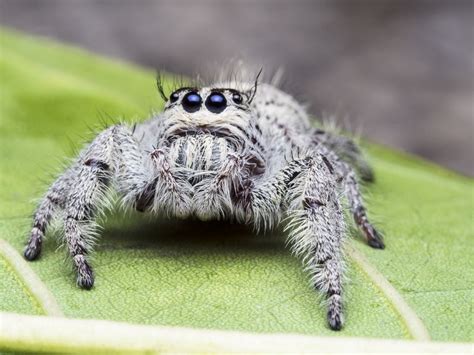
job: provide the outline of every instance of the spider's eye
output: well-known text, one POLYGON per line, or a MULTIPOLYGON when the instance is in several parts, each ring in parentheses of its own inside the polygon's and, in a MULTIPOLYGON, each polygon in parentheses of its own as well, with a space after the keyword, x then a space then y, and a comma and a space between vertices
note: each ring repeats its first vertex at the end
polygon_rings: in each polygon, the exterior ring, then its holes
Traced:
POLYGON ((182 103, 181 101, 183 107, 186 111, 191 113, 194 112, 198 111, 200 108, 202 103, 202 99, 200 95, 196 92, 193 91, 188 93, 183 97, 182 103))
POLYGON ((211 93, 206 100, 205 104, 209 111, 213 112, 214 113, 219 113, 223 111, 226 107, 227 105, 227 101, 225 97, 222 93, 216 92, 211 92, 211 93))
POLYGON ((243 98, 242 100, 242 96, 238 93, 234 93, 232 97, 232 99, 234 102, 234 103, 238 104, 242 104, 243 98))
POLYGON ((170 103, 174 103, 175 102, 179 99, 179 95, 175 92, 174 92, 170 95, 169 99, 170 103))

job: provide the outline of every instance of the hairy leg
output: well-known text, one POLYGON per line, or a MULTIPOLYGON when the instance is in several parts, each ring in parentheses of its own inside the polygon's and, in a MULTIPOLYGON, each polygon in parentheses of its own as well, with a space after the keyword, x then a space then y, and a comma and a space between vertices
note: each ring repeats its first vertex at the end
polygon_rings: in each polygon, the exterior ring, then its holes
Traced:
POLYGON ((115 181, 123 194, 135 192, 145 186, 147 175, 139 163, 140 150, 129 129, 123 126, 114 126, 100 133, 86 149, 82 151, 75 163, 61 176, 54 183, 36 211, 34 225, 25 253, 26 258, 31 260, 33 255, 37 257, 41 240, 38 236, 38 230, 43 235, 46 231, 47 225, 55 212, 61 208, 64 213, 64 237, 69 253, 72 258, 77 274, 77 282, 80 287, 91 288, 94 280, 91 268, 86 258, 94 242, 95 218, 107 205, 106 193, 112 179, 115 181))
POLYGON ((296 254, 302 256, 313 282, 314 286, 325 294, 327 301, 327 319, 331 329, 340 330, 343 324, 342 284, 343 272, 343 257, 341 249, 343 239, 345 235, 345 224, 338 193, 338 184, 320 155, 312 158, 307 169, 306 169, 292 181, 289 187, 289 201, 288 212, 290 221, 287 227, 296 254))
POLYGON ((320 143, 325 145, 328 149, 332 151, 345 162, 354 168, 360 176, 362 180, 369 182, 373 182, 375 178, 373 170, 365 158, 362 152, 355 142, 351 139, 342 135, 329 132, 328 130, 316 129, 314 135, 314 139, 316 144, 320 143))
POLYGON ((310 158, 303 158, 291 162, 269 179, 262 180, 261 182, 254 185, 246 184, 236 197, 237 206, 241 208, 245 216, 245 220, 253 223, 256 229, 269 230, 278 225, 282 216, 282 212, 285 208, 285 198, 287 195, 288 187, 291 183, 303 170, 307 168, 310 158))
POLYGON ((64 222, 64 237, 77 274, 77 283, 79 287, 89 289, 93 286, 94 280, 92 270, 87 260, 87 255, 90 251, 94 240, 95 225, 94 218, 103 206, 104 198, 111 174, 111 169, 110 162, 106 162, 105 157, 99 155, 91 154, 95 158, 90 158, 85 161, 77 177, 76 184, 73 189, 69 194, 65 209, 66 215, 64 222))
POLYGON ((282 210, 286 211, 290 220, 287 227, 295 252, 303 258, 306 268, 310 273, 314 286, 325 294, 328 308, 327 315, 329 324, 332 329, 339 330, 343 325, 342 292, 343 257, 341 250, 341 245, 345 232, 344 218, 340 204, 338 183, 319 154, 315 156, 297 160, 291 162, 271 179, 253 188, 249 194, 252 215, 252 219, 256 225, 270 228, 278 223, 282 210))
POLYGON ((370 246, 377 249, 384 249, 385 247, 382 236, 369 221, 366 212, 355 174, 353 171, 349 171, 346 175, 345 180, 345 192, 349 202, 356 225, 361 229, 369 245, 370 246))
POLYGON ((344 192, 347 198, 349 206, 353 215, 355 223, 361 230, 363 232, 369 246, 379 249, 384 249, 385 246, 381 235, 370 222, 367 216, 359 184, 357 180, 357 176, 354 170, 350 165, 343 161, 333 152, 326 147, 319 144, 316 151, 323 155, 323 161, 329 170, 331 174, 335 175, 338 181, 342 183, 344 187, 344 192))
POLYGON ((50 188, 40 203, 34 215, 34 220, 33 225, 28 242, 24 251, 25 258, 31 261, 37 258, 40 254, 44 236, 52 218, 58 210, 63 208, 69 187, 71 186, 71 181, 74 174, 73 169, 69 169, 61 176, 60 176, 50 188))

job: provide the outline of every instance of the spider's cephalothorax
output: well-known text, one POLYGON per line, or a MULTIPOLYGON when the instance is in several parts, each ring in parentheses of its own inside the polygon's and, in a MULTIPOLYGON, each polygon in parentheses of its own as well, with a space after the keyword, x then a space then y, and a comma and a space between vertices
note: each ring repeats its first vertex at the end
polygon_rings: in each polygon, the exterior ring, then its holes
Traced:
POLYGON ((304 108, 289 95, 268 84, 252 84, 229 82, 205 87, 183 87, 170 94, 163 112, 147 121, 131 127, 125 124, 115 125, 101 132, 80 154, 74 163, 52 185, 36 211, 31 235, 24 256, 31 261, 38 256, 47 227, 54 216, 61 216, 66 244, 77 273, 77 285, 88 290, 93 286, 94 278, 88 258, 94 239, 95 217, 106 208, 109 189, 115 189, 124 205, 141 211, 177 217, 195 216, 200 219, 231 219, 266 229, 277 226, 284 218, 294 250, 304 260, 314 286, 326 294, 328 310, 327 317, 331 329, 339 330, 343 325, 342 301, 343 263, 342 244, 347 231, 343 208, 347 205, 370 245, 375 248, 384 248, 381 237, 367 219, 355 170, 363 180, 372 180, 372 171, 351 139, 313 127, 304 108))

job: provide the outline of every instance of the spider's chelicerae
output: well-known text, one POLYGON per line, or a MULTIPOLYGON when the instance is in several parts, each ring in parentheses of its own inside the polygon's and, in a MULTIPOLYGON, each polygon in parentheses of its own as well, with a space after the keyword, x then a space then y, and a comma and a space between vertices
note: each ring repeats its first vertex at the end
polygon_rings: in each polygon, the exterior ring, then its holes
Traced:
POLYGON ((384 249, 382 239, 367 218, 356 173, 364 180, 372 180, 372 172, 355 143, 348 138, 313 127, 305 109, 289 95, 269 84, 257 85, 257 79, 255 83, 229 82, 203 87, 182 87, 166 98, 160 84, 159 89, 167 102, 163 112, 145 122, 133 126, 119 124, 102 131, 79 155, 73 164, 54 182, 37 208, 31 233, 24 255, 29 261, 38 257, 47 227, 54 216, 61 215, 65 241, 77 275, 77 283, 81 288, 90 289, 95 281, 88 259, 94 239, 95 218, 107 205, 109 190, 114 188, 125 206, 141 211, 183 218, 193 216, 202 220, 227 219, 252 224, 257 228, 270 229, 285 220, 294 251, 303 259, 314 287, 322 291, 327 299, 327 319, 332 330, 340 330, 343 323, 343 257, 341 247, 347 233, 344 206, 348 207, 370 246, 384 249))

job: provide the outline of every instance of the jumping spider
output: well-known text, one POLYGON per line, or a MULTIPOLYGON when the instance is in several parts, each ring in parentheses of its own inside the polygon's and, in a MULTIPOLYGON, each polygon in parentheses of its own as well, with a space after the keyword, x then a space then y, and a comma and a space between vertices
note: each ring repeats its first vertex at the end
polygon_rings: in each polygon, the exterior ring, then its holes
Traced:
POLYGON ((340 330, 343 324, 342 282, 343 276, 343 258, 341 247, 347 233, 344 206, 348 206, 370 247, 384 249, 381 237, 368 220, 355 171, 365 180, 373 180, 372 171, 354 142, 346 137, 313 127, 305 109, 289 95, 269 84, 257 85, 258 76, 254 83, 230 82, 204 87, 183 87, 175 91, 167 99, 160 84, 160 92, 166 100, 164 111, 147 121, 133 126, 119 124, 102 131, 79 155, 73 164, 54 182, 37 208, 30 237, 24 253, 27 260, 34 260, 40 254, 43 238, 52 217, 61 215, 65 241, 76 272, 78 286, 89 290, 94 284, 93 272, 87 258, 91 252, 96 226, 94 218, 104 210, 110 190, 115 189, 124 205, 140 211, 183 218, 194 216, 201 220, 226 219, 252 224, 257 228, 269 229, 276 226, 285 218, 294 250, 304 261, 314 287, 322 291, 327 299, 327 319, 332 330, 340 330))

